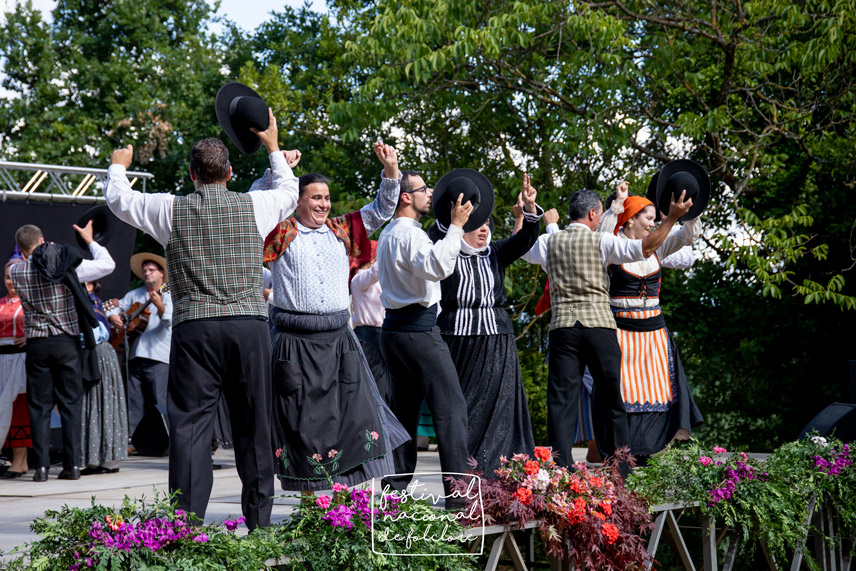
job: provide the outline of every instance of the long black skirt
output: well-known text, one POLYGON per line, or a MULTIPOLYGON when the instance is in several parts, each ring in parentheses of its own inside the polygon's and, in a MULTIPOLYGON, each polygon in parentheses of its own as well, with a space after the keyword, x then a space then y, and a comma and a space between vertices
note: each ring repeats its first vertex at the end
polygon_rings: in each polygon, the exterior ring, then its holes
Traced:
POLYGON ((443 335, 453 359, 467 405, 468 417, 468 452, 478 463, 477 469, 487 478, 493 478, 499 465, 501 455, 509 457, 516 453, 532 453, 534 442, 528 408, 514 336, 510 334, 499 335, 467 336, 443 335))
POLYGON ((277 473, 284 490, 314 490, 329 489, 330 481, 351 486, 395 472, 391 450, 409 440, 407 433, 391 412, 378 391, 358 341, 347 323, 348 315, 315 316, 272 310, 273 369, 274 373, 273 434, 277 473))

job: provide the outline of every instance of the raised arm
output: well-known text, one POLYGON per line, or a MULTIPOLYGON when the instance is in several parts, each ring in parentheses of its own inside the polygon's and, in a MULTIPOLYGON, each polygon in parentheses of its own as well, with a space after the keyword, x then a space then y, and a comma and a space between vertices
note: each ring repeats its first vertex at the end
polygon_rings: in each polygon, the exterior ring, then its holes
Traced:
POLYGON ((692 205, 692 199, 684 200, 686 192, 685 189, 677 200, 671 197, 669 214, 656 229, 649 233, 642 241, 642 248, 644 257, 648 257, 656 252, 670 234, 672 228, 679 218, 688 212, 692 205))
POLYGON ((113 151, 111 157, 111 165, 108 170, 108 177, 102 192, 111 211, 121 220, 153 237, 164 246, 168 244, 171 231, 173 195, 165 193, 152 193, 146 194, 132 190, 126 173, 133 159, 133 145, 113 151))
POLYGON ((531 186, 528 174, 524 174, 523 189, 519 196, 519 200, 522 200, 523 206, 522 216, 524 220, 520 230, 507 239, 498 241, 496 246, 498 261, 502 267, 506 267, 525 254, 532 248, 538 238, 540 227, 540 221, 543 215, 543 210, 536 205, 537 191, 531 186))
POLYGON ((626 181, 621 181, 616 188, 616 197, 613 201, 608 209, 604 211, 599 225, 597 231, 608 233, 614 233, 615 227, 618 221, 618 217, 624 210, 624 202, 627 198, 629 194, 629 183, 626 181))
POLYGON ((93 260, 83 260, 76 269, 77 276, 81 282, 97 280, 112 273, 115 268, 115 262, 107 249, 93 240, 93 222, 91 219, 83 229, 74 223, 73 227, 87 244, 93 257, 93 260))
POLYGON ((276 120, 269 107, 269 125, 265 131, 251 130, 259 137, 269 154, 271 178, 270 182, 271 186, 267 188, 256 188, 250 195, 253 205, 255 219, 260 235, 264 238, 283 220, 295 210, 298 198, 298 180, 291 169, 297 165, 302 155, 298 150, 280 152, 278 142, 278 130, 276 120))
POLYGON ((417 277, 430 281, 440 281, 450 276, 454 271, 463 235, 463 228, 473 210, 473 206, 469 201, 462 204, 463 194, 460 194, 452 209, 451 218, 451 223, 444 238, 433 243, 424 233, 414 233, 405 253, 405 266, 417 277))
POLYGON ((386 145, 380 140, 373 144, 373 149, 377 157, 383 166, 380 187, 374 200, 369 204, 361 208, 361 216, 367 235, 371 235, 393 216, 399 197, 400 176, 396 149, 390 145, 386 145))

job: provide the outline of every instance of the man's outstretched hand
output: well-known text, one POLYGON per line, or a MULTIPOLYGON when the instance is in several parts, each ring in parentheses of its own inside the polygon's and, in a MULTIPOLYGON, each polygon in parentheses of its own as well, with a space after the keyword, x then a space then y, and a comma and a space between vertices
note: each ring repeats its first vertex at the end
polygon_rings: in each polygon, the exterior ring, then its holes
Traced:
POLYGON ((250 130, 257 135, 267 150, 268 154, 279 151, 278 138, 278 133, 277 124, 271 108, 269 108, 269 126, 263 131, 259 131, 251 126, 250 130))
POLYGON ((111 164, 118 164, 124 166, 127 170, 130 166, 133 158, 133 146, 129 144, 125 147, 113 151, 111 155, 111 164))

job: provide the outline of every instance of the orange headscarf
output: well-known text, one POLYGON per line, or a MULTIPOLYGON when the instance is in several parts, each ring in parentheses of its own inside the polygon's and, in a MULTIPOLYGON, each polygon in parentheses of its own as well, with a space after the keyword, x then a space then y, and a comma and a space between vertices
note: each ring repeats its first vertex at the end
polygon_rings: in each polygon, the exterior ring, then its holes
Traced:
POLYGON ((619 215, 617 223, 614 229, 614 233, 616 236, 620 228, 626 224, 628 220, 637 214, 647 206, 653 206, 652 202, 646 198, 641 196, 630 196, 623 202, 624 212, 619 215))

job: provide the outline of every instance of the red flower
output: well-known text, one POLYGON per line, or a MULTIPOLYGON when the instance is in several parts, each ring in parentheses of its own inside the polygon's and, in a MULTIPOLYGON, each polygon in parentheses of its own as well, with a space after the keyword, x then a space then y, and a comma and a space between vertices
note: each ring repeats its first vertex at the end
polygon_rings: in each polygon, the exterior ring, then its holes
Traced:
POLYGON ((540 460, 545 461, 549 461, 551 458, 551 447, 535 447, 534 452, 534 456, 540 460))
POLYGON ((595 517, 603 521, 605 521, 606 520, 606 516, 602 513, 601 512, 593 511, 592 514, 595 517))
POLYGON ((601 479, 593 475, 590 479, 591 482, 595 487, 600 488, 604 485, 601 479))
POLYGON ((525 505, 529 505, 532 499, 532 491, 527 488, 519 488, 515 493, 516 498, 525 505))
POLYGON ((619 530, 614 524, 610 523, 603 523, 602 526, 602 534, 606 537, 609 544, 613 544, 617 539, 619 535, 619 530))
POLYGON ((524 464, 524 468, 527 475, 532 475, 538 473, 540 469, 540 464, 536 461, 528 461, 524 464))
POLYGON ((604 513, 608 516, 612 515, 612 508, 610 503, 606 502, 601 502, 599 507, 603 510, 604 513))
POLYGON ((577 510, 585 510, 586 504, 585 500, 581 497, 577 497, 574 501, 574 505, 577 510))

